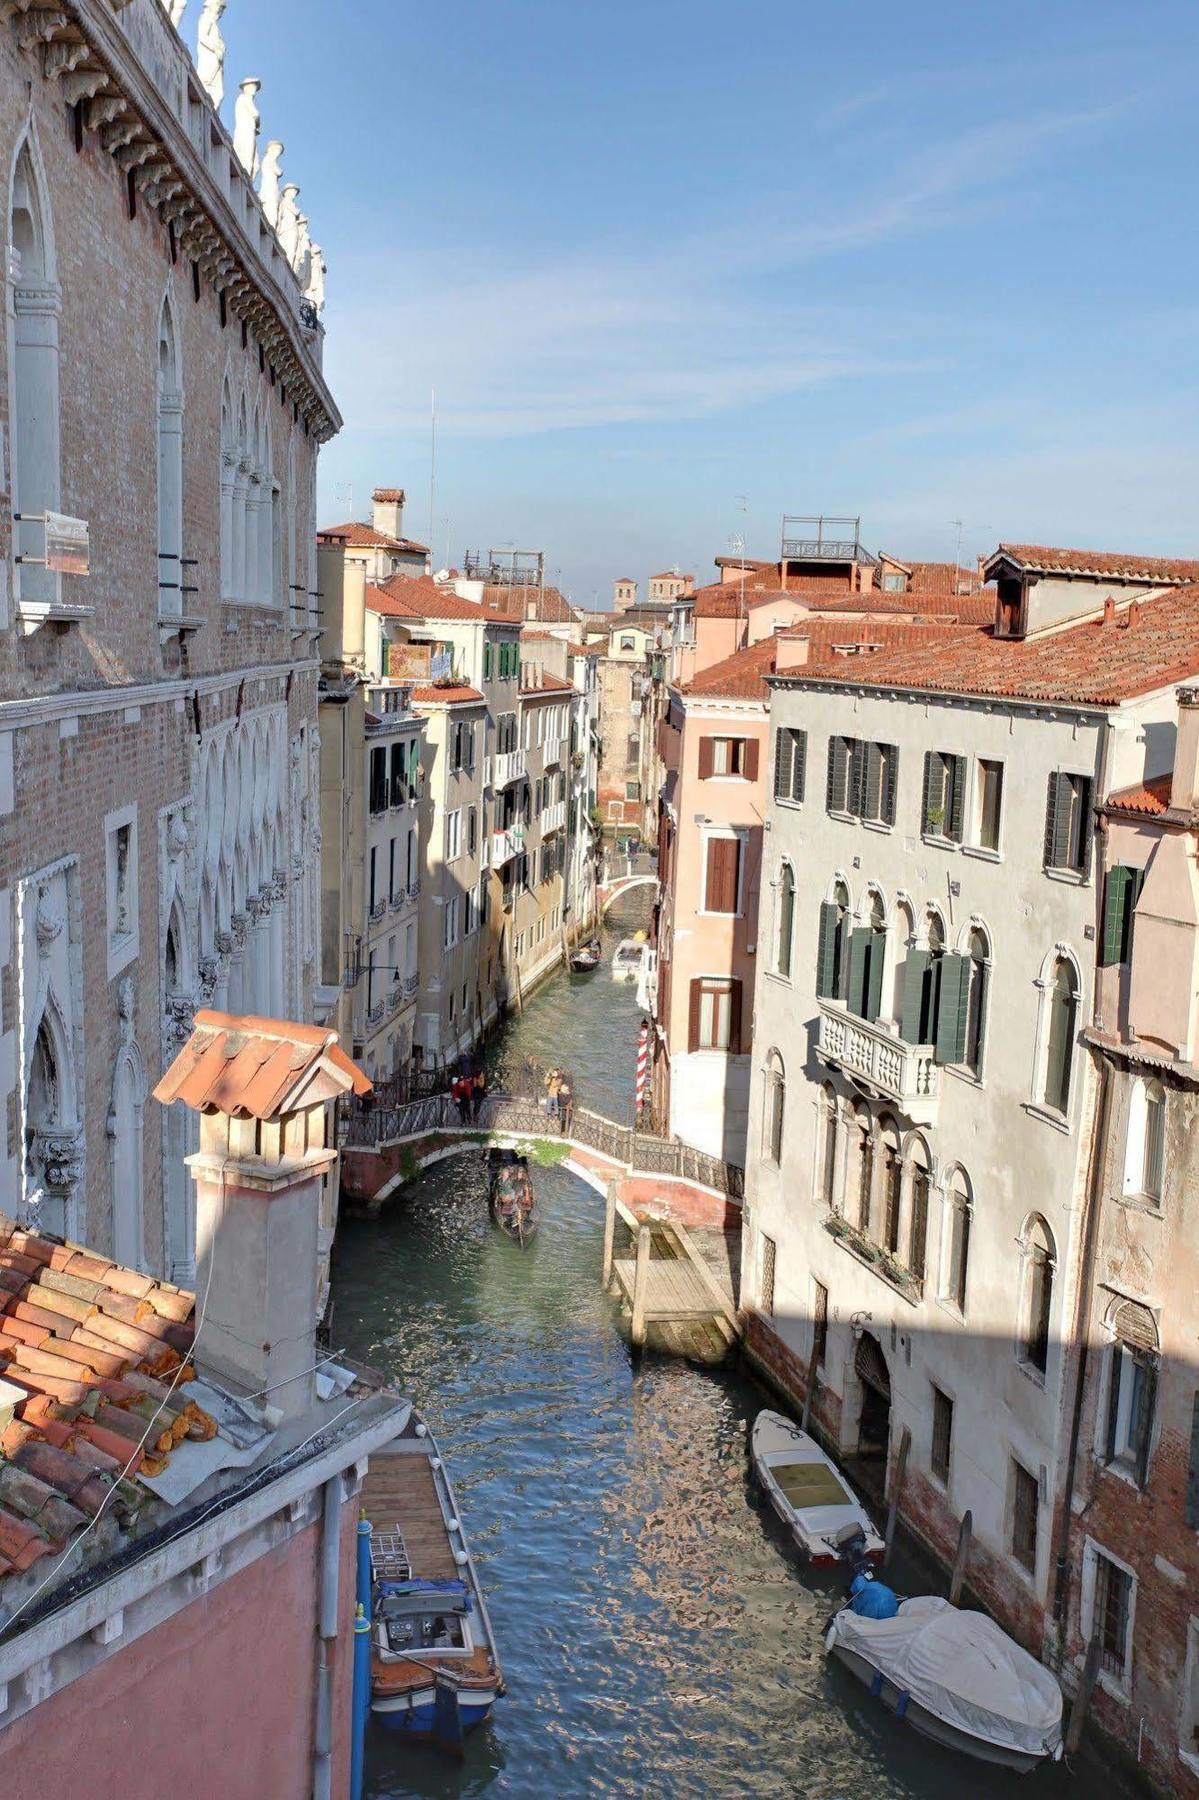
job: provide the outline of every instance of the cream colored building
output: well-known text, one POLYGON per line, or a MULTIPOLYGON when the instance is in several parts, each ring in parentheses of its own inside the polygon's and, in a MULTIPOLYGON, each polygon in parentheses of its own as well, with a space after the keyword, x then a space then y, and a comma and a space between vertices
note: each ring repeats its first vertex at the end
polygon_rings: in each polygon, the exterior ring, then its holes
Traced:
POLYGON ((429 572, 430 552, 428 547, 406 537, 403 532, 403 515, 406 498, 403 489, 377 488, 372 495, 372 516, 369 522, 355 520, 324 528, 318 534, 318 544, 341 549, 347 560, 360 567, 367 581, 380 585, 397 576, 419 577, 429 572))
MULTIPOLYGON (((85 1242, 126 1264, 195 1282, 194 1207, 184 1156, 195 1147, 195 1121, 180 1108, 154 1112, 146 1097, 203 1004, 306 1020, 313 1018, 320 899, 317 881, 317 671, 313 501, 318 451, 341 423, 322 371, 324 332, 180 38, 158 0, 75 0, 67 9, 9 7, 0 21, 0 119, 6 324, 0 347, 0 1079, 7 1121, 0 1153, 0 1209, 85 1242), (48 530, 47 514, 69 516, 71 530, 48 530)), ((296 164, 322 150, 295 144, 296 164)))

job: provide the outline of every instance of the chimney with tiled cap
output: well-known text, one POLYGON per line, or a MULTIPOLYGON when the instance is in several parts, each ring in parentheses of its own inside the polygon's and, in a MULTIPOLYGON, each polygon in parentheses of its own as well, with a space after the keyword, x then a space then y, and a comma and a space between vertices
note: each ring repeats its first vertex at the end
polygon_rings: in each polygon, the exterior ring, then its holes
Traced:
POLYGON ((397 538, 403 537, 403 513, 406 497, 404 489, 377 488, 372 493, 373 526, 376 531, 397 538))
POLYGON ((162 1103, 182 1102, 200 1114, 200 1150, 187 1159, 196 1188, 196 1363, 232 1390, 259 1397, 286 1418, 301 1414, 312 1402, 319 1263, 318 1236, 323 1180, 338 1156, 331 1140, 332 1102, 351 1092, 366 1093, 372 1085, 338 1047, 336 1034, 303 1024, 199 1010, 193 1035, 153 1090, 162 1103))
POLYGON ((1189 812, 1199 810, 1199 686, 1182 686, 1176 690, 1178 713, 1170 803, 1172 808, 1189 812))
POLYGON ((810 636, 801 632, 777 632, 774 642, 775 655, 774 660, 775 673, 782 674, 801 668, 810 661, 810 636))

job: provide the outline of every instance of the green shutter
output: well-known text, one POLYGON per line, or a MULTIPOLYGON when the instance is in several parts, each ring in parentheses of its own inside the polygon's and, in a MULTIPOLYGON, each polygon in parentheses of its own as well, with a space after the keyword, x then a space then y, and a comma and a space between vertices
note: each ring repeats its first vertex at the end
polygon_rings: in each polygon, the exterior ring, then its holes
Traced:
POLYGON ((939 759, 936 752, 927 751, 924 758, 921 816, 921 828, 923 833, 932 833, 933 827, 930 818, 930 812, 933 804, 934 786, 939 759))
POLYGON ((791 740, 791 799, 802 803, 805 797, 806 777, 806 751, 807 735, 805 730, 794 730, 790 732, 791 740))
POLYGON ((1081 819, 1080 827, 1081 835, 1080 855, 1078 861, 1079 872, 1084 878, 1089 874, 1091 865, 1094 835, 1094 821, 1092 815, 1092 782, 1089 776, 1081 779, 1079 800, 1081 819))
POLYGON ((957 1064, 965 1061, 970 983, 970 958, 958 955, 945 955, 941 960, 941 979, 936 1034, 937 1061, 947 1064, 957 1064))
POLYGON ((931 959, 928 951, 909 949, 904 965, 904 972, 901 1035, 909 1043, 917 1045, 920 1041, 920 1025, 924 979, 931 959))
POLYGON ((963 825, 966 765, 963 756, 952 756, 947 759, 948 785, 949 789, 948 804, 949 816, 945 827, 946 835, 960 844, 963 834, 963 825))
POLYGON ((1193 1398, 1185 1514, 1187 1525, 1193 1529, 1199 1528, 1199 1391, 1193 1398))
POLYGON ((1100 960, 1101 965, 1110 966, 1124 961, 1128 919, 1130 878, 1134 872, 1121 864, 1109 869, 1106 882, 1100 960))
POLYGON ((881 819, 881 765, 880 748, 875 742, 864 745, 864 789, 859 810, 861 818, 872 820, 881 819))
POLYGON ((834 736, 829 739, 829 749, 826 800, 827 810, 831 812, 849 810, 849 802, 847 793, 850 740, 840 736, 834 736))
POLYGON ((830 998, 835 996, 837 975, 836 954, 839 909, 834 902, 823 902, 820 909, 816 992, 819 998, 830 998))
POLYGON ((1056 772, 1050 774, 1048 782, 1046 817, 1043 853, 1043 863, 1045 868, 1052 868, 1060 866, 1057 861, 1058 841, 1058 818, 1062 811, 1060 790, 1061 776, 1056 772))
POLYGON ((872 931, 869 949, 866 989, 866 1004, 865 1017, 872 1022, 877 1020, 880 1012, 886 940, 884 932, 872 931))
POLYGON ((888 825, 894 825, 896 813, 896 798, 899 750, 897 745, 882 746, 888 753, 885 766, 882 799, 882 821, 888 825))
POLYGON ((847 740, 850 752, 848 788, 845 805, 848 812, 860 820, 864 815, 864 801, 867 778, 868 746, 864 741, 856 739, 847 740))
POLYGON ((849 948, 849 973, 847 1003, 849 1009, 863 1018, 867 1016, 866 1006, 866 991, 867 969, 870 945, 873 933, 869 926, 856 928, 851 932, 849 948))
POLYGON ((785 729, 780 727, 775 730, 775 751, 774 796, 776 800, 787 797, 790 777, 789 760, 789 735, 785 729))
POLYGON ((1134 1395, 1134 1404, 1136 1412, 1137 1452, 1137 1484, 1143 1490, 1147 1485, 1156 1397, 1157 1375, 1157 1360, 1149 1353, 1141 1352, 1138 1358, 1140 1381, 1134 1395))

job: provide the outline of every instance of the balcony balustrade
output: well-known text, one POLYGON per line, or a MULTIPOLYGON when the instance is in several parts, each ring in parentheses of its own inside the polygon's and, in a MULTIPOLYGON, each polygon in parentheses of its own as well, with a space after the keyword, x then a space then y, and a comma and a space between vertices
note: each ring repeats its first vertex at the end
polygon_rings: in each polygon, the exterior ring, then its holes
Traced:
POLYGON ((501 788, 525 776, 526 772, 526 752, 519 748, 514 750, 497 752, 495 756, 495 786, 501 788))
POLYGON ((910 1045, 888 1027, 862 1019, 834 1000, 819 1000, 817 1055, 825 1062, 843 1070, 879 1098, 892 1102, 915 1124, 932 1125, 937 1119, 940 1079, 934 1045, 910 1045))

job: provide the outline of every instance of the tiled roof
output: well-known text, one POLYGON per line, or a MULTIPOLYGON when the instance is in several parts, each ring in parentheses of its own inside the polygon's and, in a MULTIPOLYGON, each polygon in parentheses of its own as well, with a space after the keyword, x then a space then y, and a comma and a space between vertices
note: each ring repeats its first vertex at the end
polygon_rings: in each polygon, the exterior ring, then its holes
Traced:
POLYGON ((412 693, 412 702, 424 705, 484 704, 484 695, 469 685, 447 684, 445 685, 433 685, 415 688, 412 693))
POLYGON ((860 614, 870 616, 900 615, 976 627, 992 624, 995 611, 995 589, 984 588, 970 594, 952 595, 911 589, 905 593, 873 589, 860 594, 842 594, 817 601, 806 596, 790 596, 803 599, 814 614, 860 614))
MULTIPOLYGON (((868 685, 1103 707, 1192 678, 1199 672, 1199 583, 1175 589, 1161 597, 1115 608, 1110 621, 1097 620, 1019 640, 995 637, 991 630, 971 632, 949 627, 926 628, 927 636, 871 658, 852 674, 852 680, 868 685)), ((789 670, 787 679, 821 678, 823 671, 789 670)))
POLYGON ((1199 559, 1192 559, 1060 548, 1025 544, 1001 543, 988 562, 988 569, 999 557, 1005 557, 1031 572, 1048 574, 1063 573, 1167 583, 1193 583, 1199 581, 1199 559))
POLYGON ((483 604, 491 612, 514 621, 522 621, 529 617, 529 604, 534 606, 533 619, 541 623, 573 623, 576 611, 555 586, 509 586, 497 584, 485 586, 483 593, 483 604))
POLYGON ((809 642, 809 662, 786 673, 805 674, 852 659, 854 670, 892 646, 944 635, 943 628, 898 621, 839 622, 811 619, 790 628, 785 634, 768 636, 698 673, 681 691, 685 697, 712 696, 767 700, 770 692, 765 679, 774 673, 779 635, 793 641, 804 637, 809 642))
POLYGON ((673 580, 694 581, 694 575, 685 574, 672 570, 660 572, 648 578, 653 581, 673 580))
POLYGON ((395 488, 380 488, 373 490, 372 501, 383 503, 404 503, 406 499, 406 490, 395 488))
POLYGON ((373 1085, 339 1047, 336 1034, 323 1028, 250 1016, 239 1017, 204 1009, 196 1012, 194 1033, 154 1089, 154 1096, 165 1105, 180 1099, 195 1110, 214 1108, 228 1114, 266 1119, 348 1090, 364 1095, 373 1085))
POLYGON ((19 1576, 48 1554, 63 1553, 105 1507, 114 1525, 129 1528, 152 1497, 138 1477, 158 1477, 184 1439, 208 1441, 216 1435, 216 1421, 186 1396, 194 1331, 194 1295, 91 1254, 80 1246, 39 1236, 0 1214, 0 1409, 14 1411, 0 1436, 0 1582, 19 1576))
POLYGON ((714 583, 695 590, 693 594, 681 597, 694 603, 694 617, 699 618, 736 618, 743 615, 745 608, 738 590, 738 583, 714 583))
POLYGON ((778 576, 778 562, 747 558, 743 556, 719 555, 714 559, 716 566, 720 568, 743 569, 778 576))
POLYGON ((983 579, 978 570, 951 563, 939 562, 912 562, 908 567, 911 579, 910 591, 959 597, 963 594, 976 594, 983 586, 983 579))
POLYGON ((477 623, 486 621, 486 616, 479 604, 464 600, 451 589, 439 586, 430 575, 415 577, 396 576, 378 587, 367 586, 367 603, 371 610, 392 616, 467 621, 477 623))
POLYGON ((1148 780, 1135 786, 1112 793, 1105 803, 1105 808, 1140 816, 1159 817, 1169 810, 1173 778, 1171 774, 1165 774, 1148 780))
POLYGON ((317 532, 318 541, 329 543, 339 542, 350 548, 378 548, 407 553, 428 554, 428 546, 406 538, 401 539, 376 530, 373 526, 359 521, 350 521, 343 524, 323 528, 317 532))
POLYGON ((550 696, 564 692, 574 692, 572 683, 548 671, 542 670, 539 684, 520 688, 520 697, 522 701, 535 700, 543 695, 550 696))

